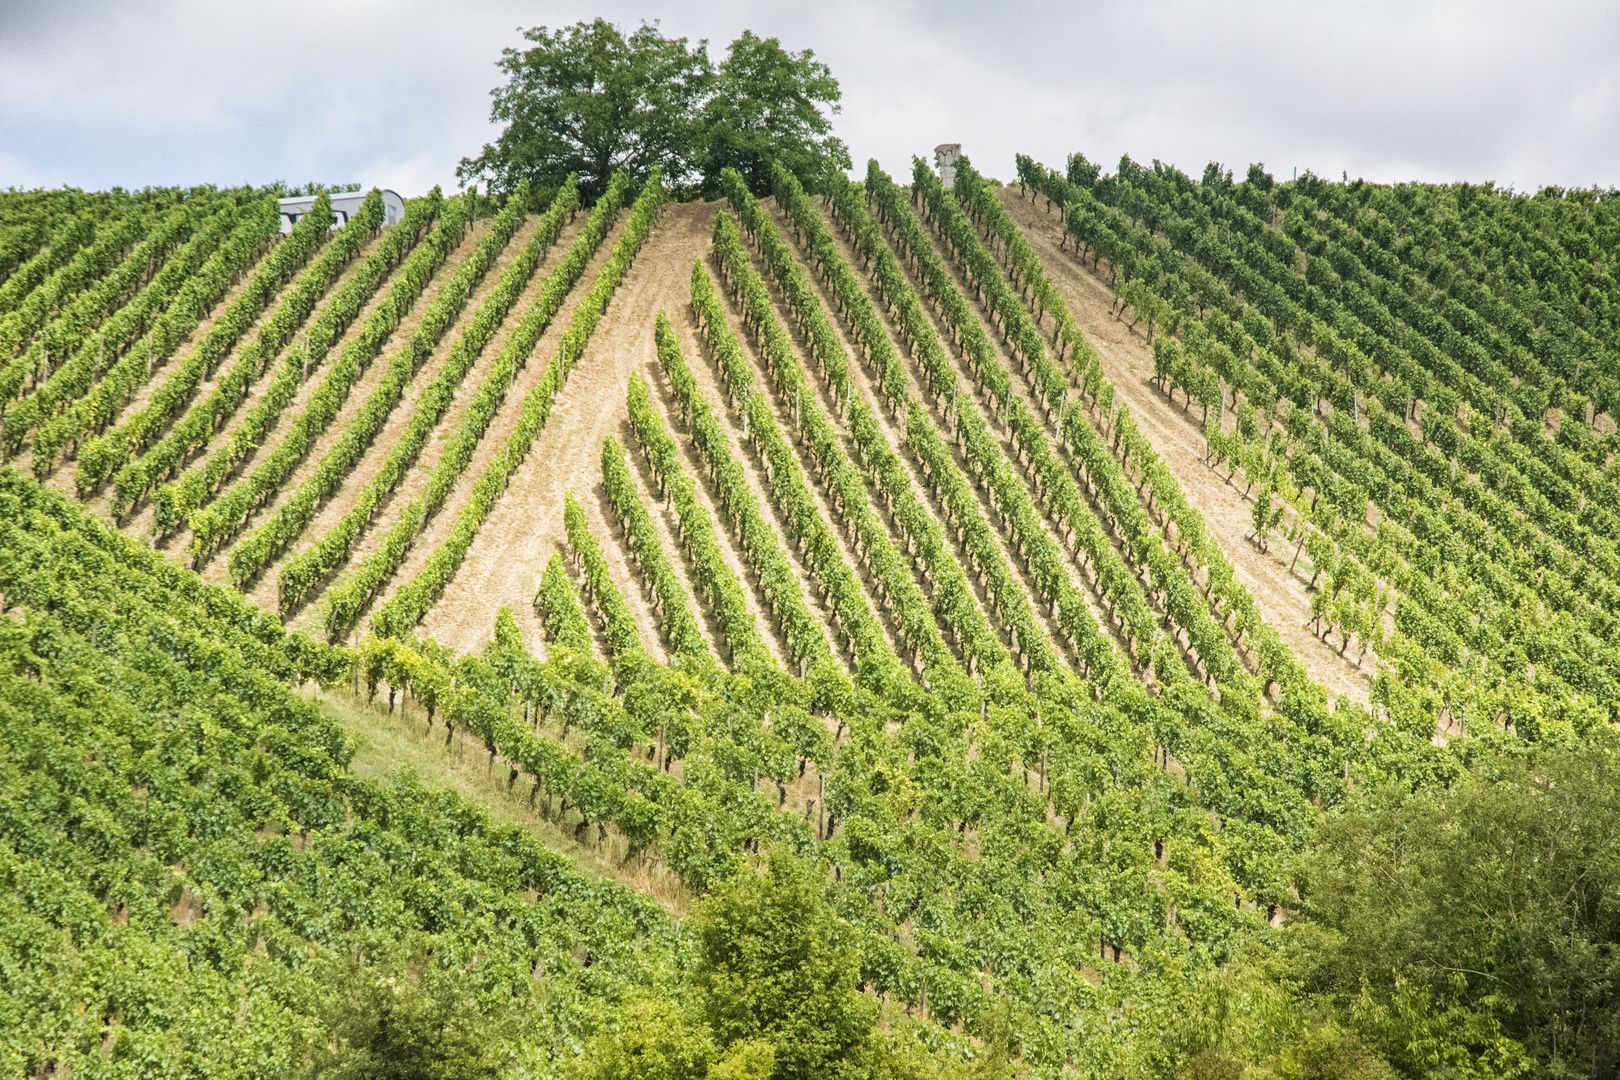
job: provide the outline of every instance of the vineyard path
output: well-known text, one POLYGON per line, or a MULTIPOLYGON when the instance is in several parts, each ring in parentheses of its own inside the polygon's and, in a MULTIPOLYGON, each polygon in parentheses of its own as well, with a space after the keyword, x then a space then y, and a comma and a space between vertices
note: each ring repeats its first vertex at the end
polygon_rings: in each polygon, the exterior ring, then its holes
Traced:
MULTIPOLYGON (((668 204, 623 281, 616 290, 584 353, 566 382, 546 426, 476 535, 464 562, 424 621, 423 632, 459 651, 477 647, 492 634, 494 609, 502 605, 512 607, 532 644, 540 634, 531 603, 546 561, 567 542, 563 519, 564 493, 573 491, 608 558, 614 581, 629 602, 644 644, 660 656, 657 625, 604 512, 600 462, 602 444, 607 435, 625 436, 626 390, 632 373, 639 371, 655 385, 659 377, 654 340, 655 314, 662 308, 678 325, 689 302, 690 265, 705 252, 716 203, 668 204)), ((715 535, 725 559, 744 584, 750 580, 719 515, 715 535)), ((751 589, 745 587, 743 595, 767 645, 775 642, 751 589)), ((714 386, 698 364, 693 370, 711 400, 719 399, 714 386)), ((699 503, 714 512, 702 483, 695 486, 699 503)), ((596 266, 580 280, 579 296, 592 285, 596 266)), ((537 354, 550 359, 555 342, 543 345, 537 354)), ((665 551, 674 562, 682 559, 681 551, 665 551)), ((633 441, 625 447, 635 457, 633 441)))
MULTIPOLYGON (((396 573, 382 585, 374 604, 416 573, 454 525, 459 508, 494 452, 491 448, 502 443, 514 424, 525 392, 542 376, 547 362, 583 291, 583 285, 604 261, 617 232, 611 229, 524 364, 517 372, 480 439, 466 468, 459 474, 436 514, 424 523, 396 573)), ((346 569, 352 569, 379 547, 388 531, 417 497, 422 496, 450 438, 460 429, 471 401, 496 364, 509 333, 538 296, 558 257, 549 253, 493 337, 468 370, 419 457, 356 544, 346 569)), ((494 287, 502 270, 516 254, 536 223, 530 220, 515 235, 441 343, 442 350, 461 335, 476 306, 494 287)), ((311 603, 295 618, 295 625, 316 625, 320 605, 311 603)), ((363 617, 350 636, 359 637, 366 631, 363 617)))

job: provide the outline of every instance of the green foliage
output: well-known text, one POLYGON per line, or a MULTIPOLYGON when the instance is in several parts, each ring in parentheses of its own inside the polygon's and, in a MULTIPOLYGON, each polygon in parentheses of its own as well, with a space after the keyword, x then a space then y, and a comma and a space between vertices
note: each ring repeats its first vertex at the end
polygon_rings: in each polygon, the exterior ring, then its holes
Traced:
POLYGON ((412 977, 406 973, 373 969, 350 960, 323 989, 326 1005, 319 1017, 319 1035, 309 1051, 303 1075, 317 1080, 484 1080, 504 1075, 509 1061, 503 1038, 513 1026, 508 1017, 473 999, 457 981, 434 976, 412 977))
POLYGON ((666 39, 655 25, 644 24, 630 34, 601 18, 552 31, 541 25, 523 32, 531 47, 505 49, 497 65, 509 81, 493 91, 492 122, 506 125, 500 136, 474 159, 463 158, 456 172, 463 182, 483 180, 507 194, 527 180, 533 197, 548 200, 570 174, 577 175, 583 200, 593 203, 607 190, 613 175, 623 170, 639 185, 658 167, 669 183, 679 183, 687 173, 694 115, 701 107, 711 75, 705 41, 690 50, 685 38, 666 39))
POLYGON ((698 955, 693 977, 703 1012, 720 1046, 728 1048, 743 1040, 765 1040, 774 1046, 774 1077, 785 1080, 866 1075, 874 1048, 876 1005, 855 989, 861 959, 852 947, 838 944, 835 917, 821 896, 825 883, 814 864, 777 847, 772 850, 763 872, 742 875, 720 886, 702 905, 697 921, 698 955))
POLYGON ((1389 791, 1369 809, 1330 822, 1322 829, 1303 896, 1311 913, 1329 933, 1302 938, 1312 985, 1346 1003, 1386 1055, 1405 1070, 1431 1069, 1459 1051, 1490 1057, 1517 1043, 1546 1068, 1577 1076, 1608 1075, 1620 1059, 1617 947, 1620 943, 1620 809, 1611 736, 1581 749, 1549 747, 1522 758, 1499 758, 1480 765, 1449 790, 1410 795, 1389 791))
POLYGON ((703 194, 710 198, 720 193, 725 170, 737 171, 754 191, 770 189, 773 169, 779 166, 801 179, 811 191, 823 191, 852 164, 843 142, 832 135, 829 113, 837 114, 841 90, 828 65, 816 60, 811 49, 795 53, 784 50, 776 38, 762 38, 747 30, 728 47, 727 55, 715 71, 694 147, 695 168, 701 173, 703 194))
POLYGON ((724 169, 741 169, 761 185, 768 180, 772 160, 780 160, 816 185, 850 163, 823 110, 837 111, 840 89, 830 70, 809 51, 789 52, 776 40, 744 31, 717 66, 709 59, 706 40, 689 47, 686 38, 666 39, 655 25, 643 25, 628 35, 601 18, 552 31, 540 26, 524 32, 530 48, 504 50, 498 65, 509 81, 493 91, 492 121, 506 127, 476 158, 462 158, 457 175, 464 181, 483 181, 506 194, 526 180, 536 196, 549 198, 569 173, 577 174, 584 199, 592 202, 605 190, 612 172, 624 170, 639 184, 657 167, 673 189, 697 183, 708 198, 718 194, 724 169))
POLYGON ((576 1080, 703 1080, 707 1077, 742 1074, 717 1073, 715 1065, 720 1055, 702 1018, 693 1017, 671 1000, 655 998, 635 998, 620 1005, 615 1011, 612 1028, 598 1033, 589 1041, 580 1057, 571 1063, 567 1073, 576 1080))

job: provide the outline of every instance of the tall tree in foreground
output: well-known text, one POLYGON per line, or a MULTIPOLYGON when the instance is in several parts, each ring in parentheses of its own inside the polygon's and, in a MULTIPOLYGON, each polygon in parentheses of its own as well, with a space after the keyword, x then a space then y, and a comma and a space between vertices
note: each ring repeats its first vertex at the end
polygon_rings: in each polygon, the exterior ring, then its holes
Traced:
POLYGON ((774 1075, 782 1080, 868 1076, 875 1047, 876 1004, 855 989, 861 956, 854 949, 834 943, 836 917, 821 897, 825 880, 811 864, 780 848, 773 850, 764 873, 743 874, 720 886, 702 905, 699 921, 699 958, 695 974, 705 1016, 718 1044, 726 1048, 751 1041, 774 1047, 774 1075))

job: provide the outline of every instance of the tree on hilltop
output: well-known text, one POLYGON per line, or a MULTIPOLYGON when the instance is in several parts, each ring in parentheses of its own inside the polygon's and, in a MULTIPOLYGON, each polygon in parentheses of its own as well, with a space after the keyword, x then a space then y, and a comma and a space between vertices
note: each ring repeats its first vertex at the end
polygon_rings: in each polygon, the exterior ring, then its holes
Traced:
POLYGON ((729 166, 741 174, 753 192, 771 191, 770 163, 775 158, 810 190, 820 190, 832 170, 849 170, 852 161, 843 142, 831 135, 831 122, 821 106, 829 103, 832 114, 839 111, 840 88, 828 65, 816 60, 811 49, 796 54, 784 50, 776 38, 761 38, 747 30, 730 45, 726 60, 720 64, 702 121, 697 163, 705 195, 718 195, 720 173, 729 166))
POLYGON ((614 170, 623 169, 640 180, 658 165, 670 186, 712 197, 718 194, 722 169, 735 167, 758 189, 768 185, 770 160, 779 159, 815 191, 832 170, 851 166, 847 148, 832 134, 828 112, 837 112, 841 91, 829 68, 809 51, 789 52, 776 40, 744 31, 717 66, 709 59, 707 41, 664 37, 654 23, 627 34, 601 18, 556 30, 536 26, 523 34, 532 47, 505 49, 497 66, 508 76, 506 84, 492 90, 491 119, 506 126, 496 140, 457 166, 458 179, 509 194, 526 178, 535 198, 544 202, 571 172, 578 174, 582 194, 588 201, 603 192, 614 170))
POLYGON ((691 140, 690 119, 703 100, 712 74, 704 42, 689 51, 686 38, 668 39, 646 24, 628 36, 601 18, 553 31, 541 25, 523 33, 533 48, 506 48, 497 66, 509 77, 505 85, 492 90, 491 120, 507 125, 499 137, 475 158, 463 158, 456 173, 463 182, 485 181, 496 191, 509 194, 525 178, 538 198, 548 199, 570 173, 578 173, 581 195, 591 202, 605 191, 611 175, 620 168, 641 179, 655 166, 663 166, 666 180, 679 179, 691 140))

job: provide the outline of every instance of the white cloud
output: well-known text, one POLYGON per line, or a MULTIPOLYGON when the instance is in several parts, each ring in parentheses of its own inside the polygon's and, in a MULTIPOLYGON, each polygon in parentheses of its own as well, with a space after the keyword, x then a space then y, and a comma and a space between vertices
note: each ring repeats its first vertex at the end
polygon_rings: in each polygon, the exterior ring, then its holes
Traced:
POLYGON ((1615 183, 1620 166, 1620 9, 1597 3, 1480 6, 1449 0, 1345 4, 1148 2, 898 3, 663 3, 488 0, 451 6, 422 0, 130 1, 119 3, 12 0, 0 34, 0 184, 70 183, 88 186, 324 179, 386 183, 408 194, 453 181, 454 164, 494 136, 486 117, 501 47, 522 45, 518 26, 559 26, 600 14, 627 27, 661 18, 667 34, 708 38, 715 53, 745 27, 815 51, 843 82, 845 107, 835 123, 861 169, 870 155, 896 174, 939 141, 961 141, 981 169, 1008 177, 1015 151, 1057 164, 1074 148, 1111 166, 1121 152, 1172 162, 1195 174, 1212 158, 1240 171, 1253 159, 1286 176, 1292 166, 1383 179, 1494 179, 1519 185, 1615 183))

